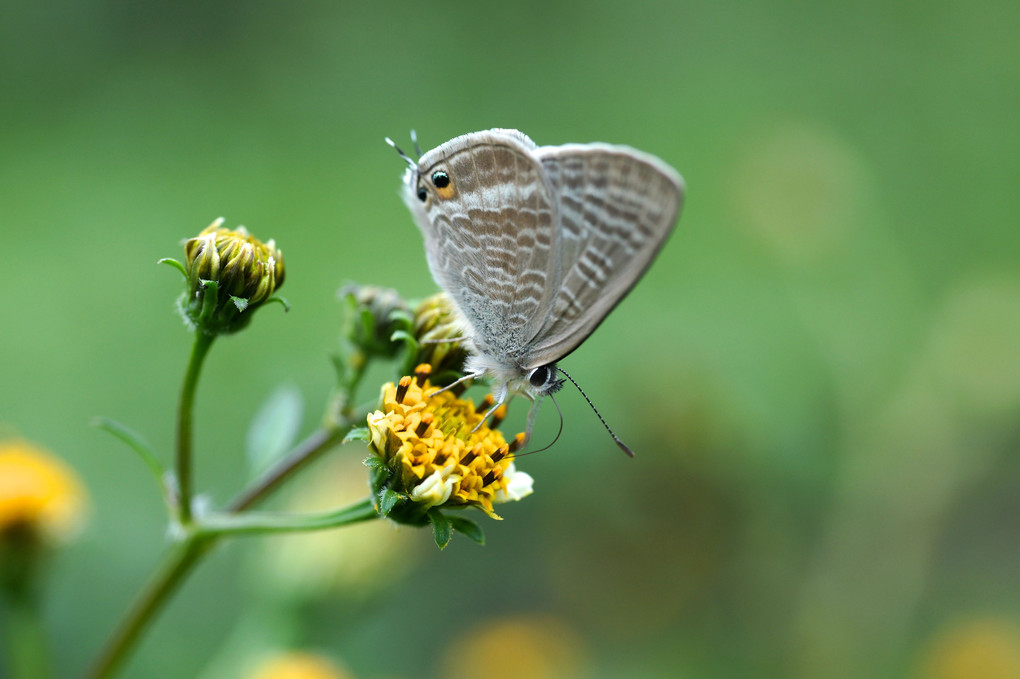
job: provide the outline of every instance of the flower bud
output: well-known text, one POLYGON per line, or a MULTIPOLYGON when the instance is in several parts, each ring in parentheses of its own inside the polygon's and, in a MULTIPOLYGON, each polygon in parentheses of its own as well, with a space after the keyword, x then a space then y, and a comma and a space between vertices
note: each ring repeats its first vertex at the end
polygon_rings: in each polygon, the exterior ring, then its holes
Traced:
POLYGON ((197 236, 185 242, 186 261, 185 266, 188 287, 187 296, 181 304, 183 314, 190 323, 210 334, 231 333, 243 328, 250 320, 255 309, 271 297, 284 282, 285 272, 282 254, 272 239, 264 243, 255 238, 242 226, 234 230, 223 228, 223 218, 219 218, 197 236))
POLYGON ((466 352, 461 339, 465 336, 466 324, 450 297, 444 292, 428 297, 419 304, 414 315, 414 335, 421 345, 418 358, 419 363, 428 363, 432 368, 433 380, 441 384, 451 381, 442 378, 450 372, 461 373, 466 356, 466 352))
POLYGON ((351 317, 345 325, 346 340, 369 356, 385 358, 394 358, 400 351, 404 342, 392 340, 393 332, 407 325, 407 321, 410 311, 406 302, 395 290, 378 286, 350 284, 341 288, 338 294, 347 299, 350 305, 351 317))

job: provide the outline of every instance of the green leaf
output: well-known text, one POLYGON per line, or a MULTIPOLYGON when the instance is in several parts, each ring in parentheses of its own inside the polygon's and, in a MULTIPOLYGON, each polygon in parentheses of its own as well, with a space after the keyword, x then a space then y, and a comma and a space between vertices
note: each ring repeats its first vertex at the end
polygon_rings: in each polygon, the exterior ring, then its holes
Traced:
POLYGON ((457 516, 446 516, 454 530, 463 534, 480 545, 485 545, 485 537, 484 532, 481 526, 475 522, 469 519, 457 516))
POLYGON ((124 425, 109 418, 103 417, 97 417, 92 420, 92 425, 105 431, 125 443, 130 449, 134 451, 147 466, 161 488, 165 491, 164 482, 166 469, 152 451, 148 443, 138 434, 124 425))
POLYGON ((378 511, 380 515, 384 517, 388 516, 391 511, 402 498, 399 493, 391 489, 383 489, 379 494, 378 511))
POLYGON ((371 442, 371 433, 367 427, 353 427, 347 434, 341 443, 347 443, 353 441, 358 441, 371 442))
POLYGON ((186 267, 180 262, 172 258, 163 258, 157 261, 158 264, 166 264, 178 270, 183 276, 187 281, 188 277, 188 273, 186 267))
POLYGON ((245 447, 249 473, 252 478, 269 468, 272 464, 283 456, 294 444, 301 424, 303 408, 300 392, 292 385, 281 385, 272 392, 252 419, 248 429, 245 447))
POLYGON ((272 303, 278 303, 283 306, 285 312, 289 312, 291 307, 290 303, 284 298, 280 296, 274 295, 264 301, 263 304, 266 305, 272 303))
POLYGON ((435 542, 440 549, 444 549, 449 544, 452 534, 450 521, 438 508, 433 508, 428 511, 428 517, 433 529, 435 542))

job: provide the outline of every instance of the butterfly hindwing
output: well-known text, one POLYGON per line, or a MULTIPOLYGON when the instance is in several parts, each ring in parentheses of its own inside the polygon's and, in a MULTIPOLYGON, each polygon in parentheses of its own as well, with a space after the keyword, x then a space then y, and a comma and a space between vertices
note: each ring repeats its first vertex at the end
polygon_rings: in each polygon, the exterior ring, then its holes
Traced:
POLYGON ((682 203, 684 187, 681 177, 671 168, 652 156, 627 147, 602 144, 571 145, 537 148, 532 153, 541 162, 556 197, 558 238, 557 264, 559 284, 542 324, 530 345, 527 367, 535 367, 559 361, 587 338, 644 273, 672 230, 682 203))

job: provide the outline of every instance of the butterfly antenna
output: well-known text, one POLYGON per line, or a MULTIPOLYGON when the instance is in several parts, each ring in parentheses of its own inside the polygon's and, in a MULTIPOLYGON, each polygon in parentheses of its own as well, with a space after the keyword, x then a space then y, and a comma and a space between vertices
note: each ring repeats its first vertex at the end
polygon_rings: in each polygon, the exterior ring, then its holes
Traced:
POLYGON ((396 144, 393 140, 386 136, 385 138, 386 143, 396 150, 400 157, 404 159, 408 163, 411 168, 416 169, 418 164, 412 159, 399 147, 396 144))
MULTIPOLYGON (((559 416, 559 428, 557 433, 552 442, 542 448, 524 453, 516 453, 511 456, 515 458, 517 457, 526 456, 545 451, 552 447, 558 440, 563 432, 564 424, 564 419, 560 408, 554 396, 550 393, 549 396, 553 402, 559 416)), ((530 437, 530 428, 528 434, 530 437)))
POLYGON ((567 378, 577 389, 597 416, 618 447, 630 457, 635 457, 634 453, 612 430, 587 395, 575 380, 563 370, 557 366, 557 370, 567 378))
POLYGON ((420 159, 423 154, 417 138, 416 130, 412 129, 410 133, 411 139, 412 140, 417 157, 420 159))

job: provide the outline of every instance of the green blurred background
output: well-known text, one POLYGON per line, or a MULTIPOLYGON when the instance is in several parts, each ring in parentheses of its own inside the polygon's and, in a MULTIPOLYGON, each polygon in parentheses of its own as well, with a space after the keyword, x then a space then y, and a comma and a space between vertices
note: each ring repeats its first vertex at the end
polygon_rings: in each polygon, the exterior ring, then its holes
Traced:
MULTIPOLYGON (((387 285, 415 298, 434 292, 417 230, 396 193, 403 164, 382 140, 416 129, 426 149, 464 132, 498 126, 520 128, 540 144, 595 141, 625 143, 661 156, 685 176, 690 194, 679 228, 641 284, 565 364, 638 457, 622 457, 576 392, 562 393, 566 429, 555 449, 520 462, 535 479, 535 494, 488 522, 484 549, 460 538, 439 554, 428 533, 376 524, 316 536, 246 539, 215 553, 164 612, 126 668, 126 677, 241 677, 255 657, 277 647, 313 648, 334 658, 360 679, 436 677, 997 677, 1020 671, 1020 228, 1020 48, 1020 5, 1010 0, 965 3, 779 2, 264 3, 100 2, 6 3, 0 27, 0 227, 5 285, 0 350, 0 426, 58 452, 81 474, 91 494, 91 518, 81 537, 54 560, 47 608, 59 676, 76 676, 92 658, 165 547, 163 506, 145 469, 119 444, 87 423, 106 414, 140 431, 168 457, 176 395, 190 341, 173 309, 180 276, 154 263, 218 216, 276 240, 286 254, 289 314, 268 307, 248 330, 215 346, 199 392, 197 483, 214 504, 226 501, 245 483, 244 432, 260 404, 282 384, 305 401, 304 432, 316 426, 329 391, 341 309, 334 292, 347 280, 387 285)), ((338 450, 273 504, 331 506, 364 494, 363 447, 338 450)), ((558 422, 547 407, 535 440, 550 440, 558 422)))

